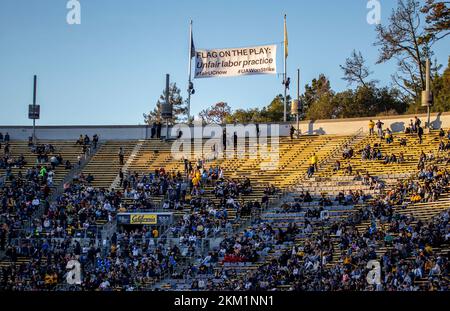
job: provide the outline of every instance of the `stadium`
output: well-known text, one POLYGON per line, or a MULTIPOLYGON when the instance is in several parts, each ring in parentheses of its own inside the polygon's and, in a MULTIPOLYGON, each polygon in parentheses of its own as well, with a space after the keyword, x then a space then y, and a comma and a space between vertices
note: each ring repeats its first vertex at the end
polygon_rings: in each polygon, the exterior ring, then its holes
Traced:
MULTIPOLYGON (((120 118, 127 118, 132 103, 122 104, 112 123, 96 122, 111 107, 96 103, 82 108, 57 106, 46 107, 59 93, 46 83, 54 70, 64 79, 63 70, 44 64, 35 67, 39 71, 21 70, 14 72, 3 59, 8 77, 1 77, 0 96, 0 241, 0 292, 7 292, 216 292, 336 292, 449 291, 450 135, 450 68, 439 65, 438 58, 448 62, 449 2, 401 0, 393 4, 392 15, 376 28, 381 54, 403 60, 388 66, 403 89, 370 78, 371 72, 360 53, 354 52, 338 70, 354 88, 339 92, 331 90, 328 78, 323 75, 309 83, 302 68, 286 69, 295 64, 295 30, 289 23, 290 12, 279 18, 281 43, 228 49, 199 49, 192 21, 185 23, 184 63, 189 62, 189 75, 184 80, 168 69, 155 75, 155 90, 164 89, 156 105, 147 103, 147 113, 132 125, 121 124, 120 118), (198 100, 207 87, 202 86, 203 81, 224 76, 242 76, 218 81, 236 80, 236 96, 264 89, 275 80, 277 96, 267 107, 230 107, 223 101, 211 106, 198 100), (423 26, 411 30, 428 35, 417 46, 417 55, 405 55, 391 40, 402 13, 424 19, 423 26), (94 110, 87 125, 74 125, 81 110, 94 110), (180 90, 172 80, 186 82, 187 91, 180 90), (273 79, 268 84, 252 87, 264 79, 273 79), (283 67, 276 70, 277 52, 283 67), (14 97, 16 86, 24 96, 14 97), (416 56, 419 64, 413 68, 416 56)), ((89 23, 89 5, 83 1, 69 0, 67 17, 77 21, 77 8, 86 11, 80 26, 89 23)), ((103 88, 99 80, 94 86, 81 82, 76 92, 87 93, 103 88)), ((268 303, 265 297, 249 297, 243 301, 268 303)), ((83 73, 88 67, 81 58, 74 61, 83 73)), ((12 40, 4 58, 12 57, 15 44, 12 40)), ((120 91, 131 95, 137 88, 120 87, 120 91)), ((6 9, 14 11, 14 3, 5 3, 6 9)))

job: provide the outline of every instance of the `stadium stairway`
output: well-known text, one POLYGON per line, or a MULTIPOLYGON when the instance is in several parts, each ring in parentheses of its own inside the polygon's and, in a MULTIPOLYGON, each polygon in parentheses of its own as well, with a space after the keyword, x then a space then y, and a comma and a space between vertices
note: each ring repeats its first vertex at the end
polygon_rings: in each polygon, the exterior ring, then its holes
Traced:
POLYGON ((126 163, 138 143, 136 140, 129 140, 125 141, 107 141, 102 144, 99 149, 83 170, 83 174, 86 176, 90 173, 94 178, 92 185, 93 187, 102 188, 109 188, 116 178, 122 166, 120 164, 118 154, 119 148, 123 146, 124 156, 124 163, 126 163))

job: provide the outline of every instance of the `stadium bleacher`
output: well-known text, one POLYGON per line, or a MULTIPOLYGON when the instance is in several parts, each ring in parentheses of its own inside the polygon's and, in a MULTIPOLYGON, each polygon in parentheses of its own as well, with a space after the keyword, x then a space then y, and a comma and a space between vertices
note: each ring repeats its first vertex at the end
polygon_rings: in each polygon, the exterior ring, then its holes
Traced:
MULTIPOLYGON (((387 276, 380 286, 386 290, 415 290, 448 289, 448 209, 450 205, 448 159, 446 152, 437 152, 440 140, 438 131, 431 131, 420 145, 415 134, 395 133, 393 143, 359 132, 352 135, 306 135, 296 138, 280 137, 277 166, 270 168, 270 162, 260 156, 251 159, 247 148, 243 157, 203 159, 198 167, 196 153, 191 152, 193 172, 185 172, 184 160, 175 160, 171 153, 171 143, 156 139, 101 142, 78 171, 65 170, 63 164, 55 167, 54 186, 59 185, 71 171, 76 178, 65 186, 61 198, 43 197, 37 193, 25 200, 19 196, 3 200, 0 278, 2 288, 10 290, 97 290, 152 290, 156 288, 166 290, 266 289, 287 290, 373 290, 378 287, 364 284, 361 275, 367 271, 366 264, 369 259, 381 260, 387 276), (173 211, 175 218, 174 224, 155 236, 151 226, 128 231, 115 225, 117 212, 145 211, 141 195, 149 192, 138 185, 149 175, 157 190, 149 196, 151 211, 173 211), (89 277, 81 286, 66 286, 65 280, 67 260, 78 258, 87 271, 98 273, 98 278, 89 277), (383 156, 403 153, 405 161, 385 164, 381 160, 362 159, 363 148, 379 143, 383 156), (34 198, 39 198, 44 214, 23 216, 16 203, 23 200, 25 206, 34 198), (165 182, 173 188, 184 181, 189 183, 185 200, 174 199, 169 195, 174 192, 160 190, 165 182), (208 176, 196 186, 191 183, 196 176, 196 167, 207 172, 222 170, 225 183, 208 176), (105 272, 123 273, 120 264, 135 262, 135 266, 128 272, 126 282, 105 272), (318 169, 309 179, 307 172, 314 154, 318 159, 318 169), (79 216, 73 217, 60 207, 71 204, 79 216), (351 147, 355 153, 345 160, 342 152, 351 147), (124 151, 124 164, 120 165, 118 155, 120 146, 124 151), (218 195, 218 188, 228 189, 235 194, 218 195), (77 235, 78 229, 87 229, 92 235, 77 235), (179 208, 164 206, 166 202, 181 203, 179 208), (409 278, 395 274, 402 268, 409 278), (336 160, 341 162, 341 170, 334 170, 336 160), (349 164, 354 168, 350 174, 344 170, 349 164), (12 228, 21 228, 20 234, 12 234, 12 228), (70 220, 55 217, 62 214, 70 216, 70 220), (406 250, 399 246, 399 241, 409 246, 406 250), (84 180, 88 174, 94 177, 93 181, 84 180), (407 140, 406 146, 399 145, 402 138, 407 140), (22 222, 17 222, 16 215, 21 215, 22 222), (322 282, 313 275, 323 275, 322 282), (101 235, 109 230, 108 239, 101 235), (271 203, 264 206, 264 198, 271 203), (29 274, 35 268, 37 275, 29 274), (123 171, 122 181, 118 172, 123 171), (59 208, 52 207, 59 201, 59 208), (422 150, 426 158, 421 160, 422 150)), ((56 150, 48 155, 58 154, 75 164, 82 148, 73 142, 53 141, 39 141, 40 144, 51 144, 56 150)), ((31 152, 27 142, 11 141, 11 156, 23 154, 27 163, 21 170, 34 167, 37 156, 31 152)), ((11 174, 18 175, 19 168, 12 168, 11 174)), ((39 182, 46 184, 45 175, 39 182)), ((7 192, 0 192, 6 198, 7 192)))

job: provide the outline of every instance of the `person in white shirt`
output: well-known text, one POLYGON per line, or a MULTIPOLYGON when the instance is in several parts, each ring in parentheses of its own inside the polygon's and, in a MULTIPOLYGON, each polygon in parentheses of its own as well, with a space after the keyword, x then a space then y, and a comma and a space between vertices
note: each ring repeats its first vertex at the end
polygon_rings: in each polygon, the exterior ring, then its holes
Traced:
POLYGON ((53 184, 54 172, 52 171, 51 170, 48 174, 47 178, 47 182, 48 186, 51 186, 49 187, 53 186, 53 184))
POLYGON ((110 201, 106 201, 103 206, 104 209, 108 211, 112 211, 114 210, 110 203, 108 202, 110 201))
POLYGON ((109 288, 110 284, 108 280, 103 281, 100 285, 100 289, 105 289, 109 288))
POLYGON ((40 204, 40 200, 38 198, 34 198, 32 201, 32 206, 34 207, 38 207, 40 204))
POLYGON ((50 220, 47 218, 46 218, 43 223, 43 227, 46 229, 48 229, 50 226, 50 220))

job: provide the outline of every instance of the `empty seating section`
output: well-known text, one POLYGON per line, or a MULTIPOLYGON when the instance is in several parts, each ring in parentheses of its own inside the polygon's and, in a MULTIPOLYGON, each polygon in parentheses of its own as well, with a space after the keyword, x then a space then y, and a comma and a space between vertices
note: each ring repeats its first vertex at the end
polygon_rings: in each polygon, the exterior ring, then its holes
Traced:
POLYGON ((86 176, 90 173, 94 178, 91 186, 98 187, 109 188, 115 179, 122 167, 120 164, 118 155, 120 147, 123 147, 124 157, 124 163, 125 163, 136 145, 137 141, 107 141, 98 147, 98 150, 88 164, 84 168, 82 173, 86 176))

